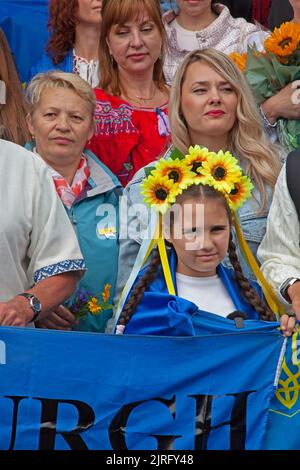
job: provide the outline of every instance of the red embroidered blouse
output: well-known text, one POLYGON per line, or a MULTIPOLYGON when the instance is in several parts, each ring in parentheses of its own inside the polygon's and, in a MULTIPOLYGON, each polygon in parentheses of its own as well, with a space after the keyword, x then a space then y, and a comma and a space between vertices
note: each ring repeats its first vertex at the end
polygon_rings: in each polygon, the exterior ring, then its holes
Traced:
POLYGON ((100 89, 94 89, 97 101, 95 113, 96 127, 95 134, 87 146, 118 178, 124 187, 132 178, 137 171, 154 160, 162 156, 170 143, 170 130, 168 120, 168 116, 167 105, 157 108, 136 108, 118 97, 110 95, 100 89))

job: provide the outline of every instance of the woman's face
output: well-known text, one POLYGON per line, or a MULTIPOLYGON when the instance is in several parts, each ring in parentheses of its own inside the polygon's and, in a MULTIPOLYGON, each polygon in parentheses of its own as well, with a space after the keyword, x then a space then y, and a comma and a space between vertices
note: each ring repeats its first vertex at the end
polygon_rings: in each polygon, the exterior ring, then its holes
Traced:
POLYGON ((177 4, 181 12, 188 16, 200 16, 205 13, 211 9, 212 0, 177 0, 177 4))
POLYGON ((221 263, 227 254, 230 234, 230 225, 226 209, 222 200, 218 199, 208 198, 200 199, 198 203, 194 198, 187 198, 182 205, 182 217, 176 217, 174 221, 173 234, 169 239, 173 246, 177 255, 177 272, 194 277, 205 277, 215 275, 217 266, 221 263))
POLYGON ((79 161, 86 143, 93 135, 94 127, 94 123, 90 108, 88 104, 72 90, 61 88, 52 89, 48 88, 43 91, 38 104, 32 115, 28 115, 27 120, 30 133, 34 136, 38 153, 51 167, 60 162, 64 159, 65 164, 73 164, 77 160, 79 161))
POLYGON ((182 86, 181 97, 181 110, 186 121, 191 141, 195 144, 201 144, 202 137, 226 137, 232 129, 237 119, 237 107, 238 99, 235 91, 232 85, 208 65, 203 60, 192 64, 187 68, 186 75, 182 86))
POLYGON ((76 16, 77 20, 81 23, 90 24, 100 24, 101 20, 102 0, 78 0, 78 7, 76 16))
POLYGON ((130 20, 121 26, 117 24, 113 25, 108 35, 107 43, 111 54, 118 65, 120 71, 125 71, 131 73, 140 73, 152 68, 159 57, 162 47, 162 38, 158 28, 145 9, 142 9, 136 18, 130 20))

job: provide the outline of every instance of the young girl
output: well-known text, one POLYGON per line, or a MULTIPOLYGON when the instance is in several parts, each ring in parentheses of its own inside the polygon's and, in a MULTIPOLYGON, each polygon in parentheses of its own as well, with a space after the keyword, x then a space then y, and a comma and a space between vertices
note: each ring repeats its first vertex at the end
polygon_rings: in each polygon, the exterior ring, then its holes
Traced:
MULTIPOLYGON (((275 320, 275 315, 268 307, 262 298, 259 286, 249 282, 244 276, 236 254, 235 245, 230 234, 234 211, 243 204, 250 194, 253 187, 248 177, 244 176, 235 158, 226 152, 213 153, 204 148, 195 147, 185 159, 172 159, 159 161, 155 168, 143 183, 143 192, 146 202, 159 212, 161 221, 164 212, 164 237, 171 246, 169 258, 171 283, 169 278, 167 288, 168 266, 161 262, 163 251, 158 243, 160 253, 154 252, 149 267, 141 271, 118 320, 117 333, 136 334, 149 334, 174 336, 198 335, 201 329, 201 315, 209 313, 225 317, 236 311, 243 312, 247 319, 275 320), (221 263, 228 252, 233 269, 224 267, 221 263), (197 163, 193 160, 195 152, 199 153, 197 163), (166 219, 171 219, 169 225, 166 219)), ((290 335, 294 327, 295 318, 282 315, 281 326, 286 335, 290 335)))

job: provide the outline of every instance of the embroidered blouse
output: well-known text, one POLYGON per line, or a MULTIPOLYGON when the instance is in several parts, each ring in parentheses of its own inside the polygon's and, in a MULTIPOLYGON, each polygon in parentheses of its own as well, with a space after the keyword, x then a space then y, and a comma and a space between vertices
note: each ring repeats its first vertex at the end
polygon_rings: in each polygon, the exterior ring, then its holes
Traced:
POLYGON ((99 60, 93 61, 94 60, 89 61, 86 59, 76 55, 75 50, 73 50, 73 73, 77 74, 94 88, 99 84, 99 60))
POLYGON ((95 114, 96 128, 95 133, 91 141, 87 146, 118 178, 124 187, 127 184, 138 170, 163 155, 170 142, 170 130, 169 126, 167 104, 157 108, 136 108, 118 97, 110 95, 100 89, 96 88, 95 91, 97 102, 95 114))
POLYGON ((85 269, 85 264, 72 226, 62 205, 57 196, 51 176, 45 163, 38 157, 19 146, 10 142, 0 140, 0 173, 2 177, 2 182, 0 190, 1 195, 0 220, 1 225, 0 238, 2 268, 0 272, 0 301, 5 302, 19 293, 27 290, 35 284, 46 278, 71 271, 81 271, 85 269))
POLYGON ((165 60, 164 66, 164 70, 167 83, 172 84, 176 70, 188 52, 194 50, 197 42, 197 49, 213 48, 228 54, 232 52, 245 52, 248 45, 255 43, 260 51, 263 47, 263 42, 267 34, 266 32, 262 31, 261 27, 248 22, 242 18, 233 18, 228 8, 220 4, 216 4, 214 7, 217 12, 218 16, 209 26, 200 31, 192 33, 193 39, 189 48, 185 50, 186 44, 186 40, 183 44, 182 37, 178 31, 178 25, 173 23, 177 15, 173 10, 169 11, 163 15, 163 19, 168 40, 168 49, 165 60))

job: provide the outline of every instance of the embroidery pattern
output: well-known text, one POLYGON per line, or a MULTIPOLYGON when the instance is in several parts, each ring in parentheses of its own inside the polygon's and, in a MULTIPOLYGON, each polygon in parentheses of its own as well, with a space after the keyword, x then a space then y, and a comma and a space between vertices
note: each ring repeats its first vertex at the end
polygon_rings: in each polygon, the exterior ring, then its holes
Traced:
POLYGON ((34 282, 36 283, 42 280, 55 275, 60 274, 71 271, 83 270, 87 269, 85 263, 81 258, 76 260, 65 260, 59 263, 54 264, 46 266, 35 272, 34 277, 34 282))
POLYGON ((118 108, 113 108, 109 102, 105 102, 97 101, 95 113, 96 129, 95 135, 105 135, 107 136, 112 134, 114 135, 120 133, 136 133, 137 131, 132 122, 132 118, 133 110, 131 106, 124 103, 120 104, 118 108))

